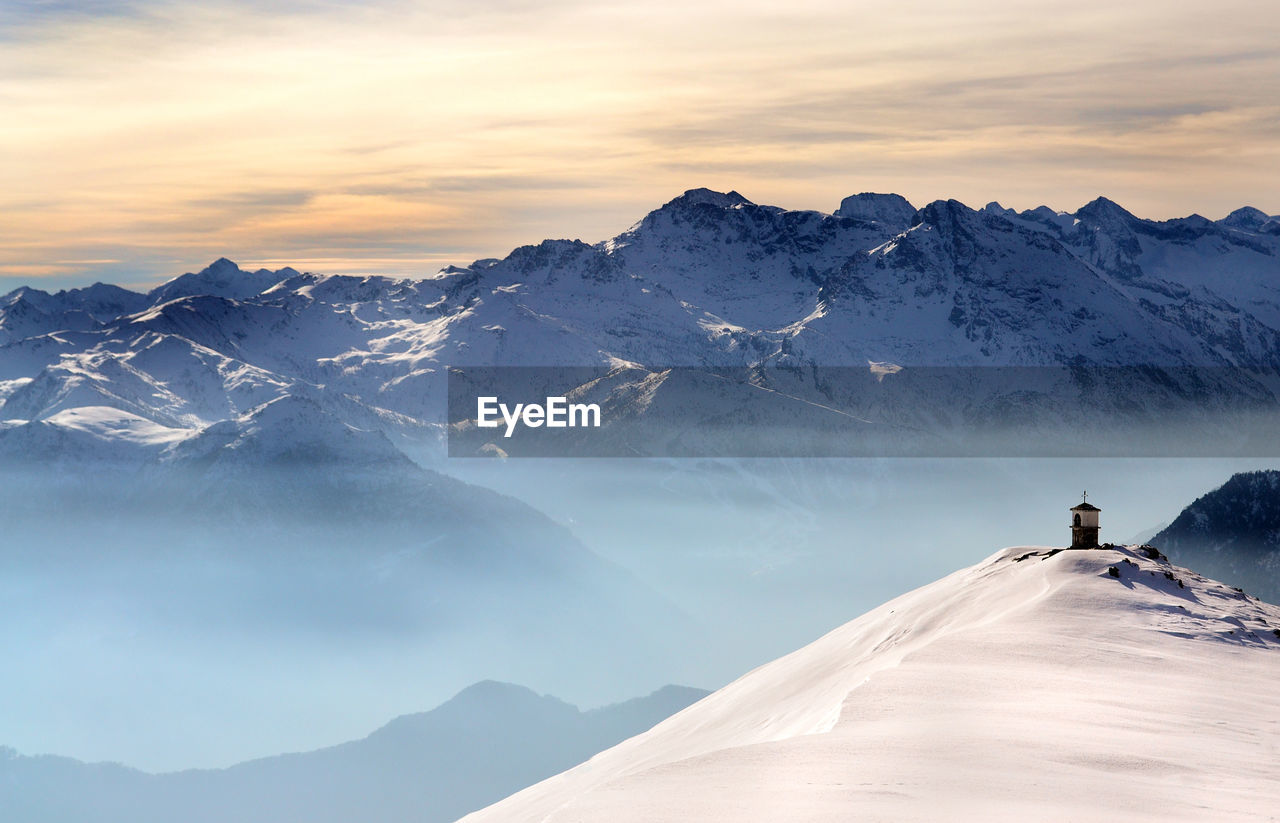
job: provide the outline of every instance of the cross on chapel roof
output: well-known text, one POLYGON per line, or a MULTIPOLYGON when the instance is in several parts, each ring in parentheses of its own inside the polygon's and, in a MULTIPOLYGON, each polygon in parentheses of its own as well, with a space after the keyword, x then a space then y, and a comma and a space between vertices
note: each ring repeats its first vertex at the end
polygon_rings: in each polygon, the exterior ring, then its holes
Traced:
POLYGON ((1077 505, 1070 510, 1072 511, 1100 511, 1100 509, 1092 505, 1087 502, 1087 491, 1082 493, 1082 503, 1077 505))

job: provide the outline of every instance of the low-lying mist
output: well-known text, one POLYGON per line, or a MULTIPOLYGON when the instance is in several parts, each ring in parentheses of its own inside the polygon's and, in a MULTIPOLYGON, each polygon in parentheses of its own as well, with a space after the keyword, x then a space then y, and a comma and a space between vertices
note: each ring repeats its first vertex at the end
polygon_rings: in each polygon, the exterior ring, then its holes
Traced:
POLYGON ((294 463, 238 473, 102 466, 80 475, 28 466, 9 470, 0 493, 6 524, 0 542, 0 651, 14 675, 0 679, 0 745, 160 770, 225 765, 254 756, 304 750, 361 737, 394 716, 428 709, 478 679, 516 682, 589 708, 636 696, 672 682, 712 689, 901 593, 1013 544, 1065 544, 1068 510, 1084 488, 1102 509, 1103 540, 1126 542, 1171 520, 1183 506, 1236 471, 1266 466, 1262 461, 1211 459, 875 459, 645 460, 575 459, 435 460, 386 468, 294 463))

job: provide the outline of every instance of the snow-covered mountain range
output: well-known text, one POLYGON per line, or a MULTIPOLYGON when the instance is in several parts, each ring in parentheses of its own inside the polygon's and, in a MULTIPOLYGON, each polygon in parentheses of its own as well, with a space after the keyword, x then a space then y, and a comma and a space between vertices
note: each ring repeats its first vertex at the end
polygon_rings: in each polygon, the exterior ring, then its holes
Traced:
POLYGON ((1156 548, 1106 546, 1091 551, 1014 547, 881 606, 790 655, 764 665, 650 730, 558 775, 463 819, 466 823, 628 821, 923 820, 1262 821, 1280 809, 1280 699, 1273 685, 1280 672, 1280 608, 1168 562, 1156 548))
POLYGON ((1102 197, 1070 214, 1043 207, 1018 213, 993 203, 977 211, 951 200, 916 208, 898 195, 861 194, 846 199, 833 214, 756 205, 737 194, 696 189, 667 203, 615 238, 596 244, 554 239, 417 280, 302 274, 293 269, 244 271, 226 259, 141 294, 102 284, 52 294, 25 287, 0 298, 0 416, 6 432, 35 421, 97 439, 125 439, 161 450, 223 420, 252 420, 272 399, 305 397, 348 425, 421 441, 444 416, 443 370, 446 366, 571 365, 839 367, 898 366, 1186 366, 1258 370, 1280 369, 1280 220, 1245 207, 1216 222, 1197 216, 1161 222, 1140 219, 1102 197))

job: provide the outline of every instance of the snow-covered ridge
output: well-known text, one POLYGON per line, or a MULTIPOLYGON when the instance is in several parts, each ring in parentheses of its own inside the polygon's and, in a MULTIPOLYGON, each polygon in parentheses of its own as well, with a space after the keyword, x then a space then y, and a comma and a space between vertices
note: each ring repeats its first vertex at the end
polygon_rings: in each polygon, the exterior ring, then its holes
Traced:
POLYGON ((891 601, 794 653, 762 666, 659 725, 589 761, 469 817, 465 821, 555 821, 849 819, 937 820, 1085 819, 1090 820, 1262 820, 1280 805, 1280 768, 1274 755, 1280 735, 1280 697, 1272 687, 1280 671, 1280 608, 1174 565, 1147 547, 1111 547, 1082 551, 1022 546, 1000 551, 981 563, 891 601))
POLYGON ((638 364, 644 366, 864 366, 869 361, 911 366, 1060 365, 1069 364, 1280 368, 1280 219, 1245 208, 1215 222, 1197 216, 1162 222, 1142 220, 1102 197, 1070 214, 1043 207, 1018 213, 993 204, 976 211, 956 201, 938 201, 918 209, 898 195, 858 194, 845 199, 834 214, 757 205, 739 194, 695 189, 653 211, 625 233, 598 244, 554 239, 419 279, 318 275, 292 269, 245 271, 224 258, 142 295, 105 284, 52 294, 25 287, 0 298, 0 420, 43 421, 70 409, 110 407, 168 428, 192 431, 239 417, 281 396, 303 396, 356 427, 378 426, 394 437, 441 421, 445 366, 638 364))

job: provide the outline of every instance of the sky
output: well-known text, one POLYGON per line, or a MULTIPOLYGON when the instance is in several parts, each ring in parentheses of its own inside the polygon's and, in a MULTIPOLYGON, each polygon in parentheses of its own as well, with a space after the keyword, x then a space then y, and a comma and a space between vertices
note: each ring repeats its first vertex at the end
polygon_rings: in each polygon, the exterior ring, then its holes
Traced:
POLYGON ((1197 213, 1216 219, 1244 204, 1280 214, 1280 12, 1266 3, 1225 0, 1209 5, 1178 0, 896 3, 822 0, 645 0, 375 0, 368 2, 205 0, 0 0, 0 292, 25 283, 55 289, 98 281, 148 286, 226 256, 246 266, 419 276, 549 237, 606 240, 687 188, 735 189, 756 202, 830 212, 850 193, 893 190, 920 205, 936 199, 1073 210, 1101 193, 1141 216, 1163 219, 1197 213))

